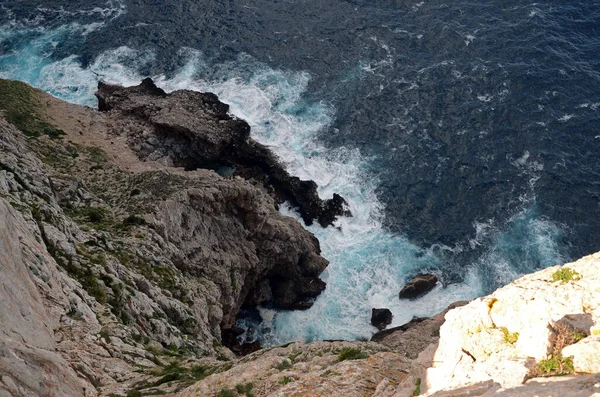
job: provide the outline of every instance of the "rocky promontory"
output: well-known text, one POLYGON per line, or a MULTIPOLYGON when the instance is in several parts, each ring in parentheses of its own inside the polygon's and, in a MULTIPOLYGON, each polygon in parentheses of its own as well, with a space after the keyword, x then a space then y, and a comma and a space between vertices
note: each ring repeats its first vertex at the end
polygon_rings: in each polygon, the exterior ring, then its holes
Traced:
POLYGON ((305 181, 289 174, 271 151, 250 137, 250 126, 244 121, 228 114, 229 106, 219 101, 215 94, 181 90, 169 94, 157 87, 151 79, 147 77, 140 85, 128 88, 100 83, 96 93, 101 111, 111 114, 111 133, 126 136, 129 144, 142 160, 156 160, 172 166, 183 167, 187 170, 202 168, 222 169, 229 168, 232 174, 263 182, 278 204, 285 201, 297 208, 305 223, 310 226, 315 219, 324 227, 332 224, 338 215, 349 215, 344 198, 335 193, 331 199, 321 200, 317 192, 317 185, 312 181, 305 181))
POLYGON ((233 326, 240 308, 265 304, 284 309, 307 309, 326 284, 318 278, 328 263, 320 254, 319 241, 293 218, 280 215, 276 205, 283 200, 293 200, 308 221, 314 219, 328 225, 341 212, 343 200, 320 201, 314 184, 288 175, 271 152, 249 138, 247 124, 228 115, 226 106, 210 93, 178 92, 167 95, 149 80, 131 89, 101 85, 98 94, 102 112, 66 103, 18 82, 0 80, 0 207, 3 213, 0 234, 4 245, 0 265, 11 290, 2 294, 2 328, 12 356, 32 348, 30 369, 2 364, 0 386, 15 395, 95 395, 101 388, 106 395, 112 386, 137 378, 133 365, 161 368, 166 357, 233 357, 221 335, 233 326), (216 165, 234 168, 233 175, 223 176, 214 171, 216 165), (10 319, 11 313, 38 313, 20 318, 10 319))
MULTIPOLYGON (((247 124, 227 114, 228 108, 213 95, 184 91, 167 94, 148 80, 133 88, 99 85, 99 111, 66 103, 22 83, 0 80, 0 368, 0 396, 81 396, 134 397, 154 395, 190 397, 368 396, 372 397, 445 396, 588 396, 600 394, 600 299, 600 253, 525 276, 485 297, 454 304, 433 318, 417 318, 407 324, 377 333, 371 341, 298 343, 255 351, 259 346, 237 346, 235 322, 240 309, 265 305, 285 309, 306 309, 326 286, 318 277, 328 264, 320 255, 319 241, 293 218, 282 216, 277 209, 282 200, 291 202, 309 224, 313 219, 326 226, 346 210, 341 196, 322 201, 317 195, 314 183, 289 176, 269 150, 250 139, 247 124), (251 353, 241 357, 232 352, 251 353)), ((388 324, 391 312, 375 311, 381 329, 388 324)), ((418 298, 424 291, 415 289, 408 298, 418 298)), ((437 283, 429 277, 425 290, 437 283)))

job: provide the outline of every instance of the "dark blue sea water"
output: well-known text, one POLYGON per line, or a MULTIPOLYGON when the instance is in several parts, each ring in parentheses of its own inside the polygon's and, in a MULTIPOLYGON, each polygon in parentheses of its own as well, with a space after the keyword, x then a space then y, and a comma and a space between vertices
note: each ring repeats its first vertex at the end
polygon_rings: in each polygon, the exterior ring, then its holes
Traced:
POLYGON ((186 88, 214 92, 231 105, 232 112, 251 123, 253 137, 273 148, 293 174, 318 182, 323 197, 338 192, 348 200, 354 217, 339 220, 341 230, 311 226, 331 264, 323 276, 329 286, 312 309, 302 312, 278 312, 262 309, 261 337, 266 344, 302 339, 352 339, 370 336, 369 316, 371 307, 389 307, 395 315, 393 326, 439 311, 452 301, 483 295, 525 273, 600 250, 600 2, 594 0, 525 2, 521 0, 382 1, 140 0, 80 1, 0 0, 0 77, 24 80, 70 102, 96 106, 93 95, 98 79, 130 85, 149 75, 167 90, 186 88), (438 274, 443 283, 429 295, 415 302, 399 302, 397 295, 407 278, 422 270, 438 274))

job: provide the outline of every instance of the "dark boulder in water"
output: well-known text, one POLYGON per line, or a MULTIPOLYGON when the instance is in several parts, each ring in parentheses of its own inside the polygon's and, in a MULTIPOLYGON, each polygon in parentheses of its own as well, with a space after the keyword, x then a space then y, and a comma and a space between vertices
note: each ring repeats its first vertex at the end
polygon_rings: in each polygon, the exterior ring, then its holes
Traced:
POLYGON ((324 227, 331 225, 339 215, 350 216, 345 200, 335 193, 332 199, 322 200, 318 195, 316 182, 303 180, 288 173, 278 159, 268 148, 250 138, 250 126, 244 121, 228 114, 229 105, 221 102, 215 94, 183 90, 168 93, 156 86, 151 78, 145 78, 140 85, 127 88, 100 82, 96 94, 100 111, 121 114, 124 120, 135 119, 135 123, 125 122, 118 126, 127 133, 130 145, 142 160, 156 160, 190 170, 205 168, 216 170, 226 167, 235 170, 235 175, 261 182, 278 203, 288 202, 297 209, 306 224, 311 225, 315 220, 324 227), (144 129, 138 128, 142 122, 144 129))
POLYGON ((393 316, 392 312, 386 308, 373 308, 371 318, 371 324, 376 327, 380 331, 384 330, 392 322, 393 316))
POLYGON ((426 294, 432 290, 435 286, 438 280, 436 276, 431 274, 418 274, 406 284, 404 288, 400 291, 399 296, 400 299, 408 299, 412 300, 420 297, 426 294))
POLYGON ((314 277, 300 277, 292 279, 271 279, 271 288, 273 295, 273 302, 275 306, 283 309, 298 310, 304 310, 312 307, 314 299, 326 288, 326 283, 318 278, 314 277))

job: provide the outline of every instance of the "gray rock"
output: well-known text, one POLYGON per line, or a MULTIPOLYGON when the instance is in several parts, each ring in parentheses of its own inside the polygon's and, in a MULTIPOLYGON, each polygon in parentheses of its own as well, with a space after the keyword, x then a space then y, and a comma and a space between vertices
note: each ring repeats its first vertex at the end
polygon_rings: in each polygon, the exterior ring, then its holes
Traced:
POLYGON ((250 127, 245 121, 228 115, 229 106, 219 101, 216 95, 185 90, 176 91, 169 94, 157 87, 151 79, 147 77, 137 86, 128 88, 100 83, 96 93, 101 111, 109 112, 115 122, 113 126, 115 134, 126 134, 130 144, 143 160, 156 160, 168 158, 168 163, 187 169, 233 167, 238 175, 263 182, 273 194, 278 204, 287 201, 297 208, 308 226, 316 220, 324 227, 333 223, 338 215, 351 215, 344 199, 335 193, 330 200, 321 200, 318 195, 316 182, 302 180, 289 174, 271 151, 250 138, 250 127))
POLYGON ((23 217, 5 200, 0 198, 0 244, 0 295, 0 389, 14 396, 34 396, 49 395, 84 396, 83 381, 78 378, 75 372, 60 354, 56 353, 56 345, 52 328, 53 324, 46 311, 43 300, 29 272, 29 264, 35 260, 51 260, 29 230, 23 217))

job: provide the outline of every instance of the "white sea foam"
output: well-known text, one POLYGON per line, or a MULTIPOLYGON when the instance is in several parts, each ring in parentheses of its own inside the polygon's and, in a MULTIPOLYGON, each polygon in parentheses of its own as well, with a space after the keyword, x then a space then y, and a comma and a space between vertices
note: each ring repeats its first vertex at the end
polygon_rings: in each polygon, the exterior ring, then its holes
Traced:
MULTIPOLYGON (((483 293, 492 285, 509 281, 525 268, 554 263, 547 258, 556 258, 558 252, 554 242, 559 233, 554 225, 539 221, 532 212, 513 218, 508 231, 497 227, 484 228, 474 225, 478 235, 470 244, 488 246, 488 252, 474 265, 461 270, 465 277, 457 283, 441 285, 422 299, 408 302, 399 300, 397 294, 409 277, 417 272, 430 271, 444 278, 444 252, 461 252, 465 247, 448 247, 437 245, 425 250, 411 243, 407 238, 389 233, 382 226, 383 206, 377 197, 378 178, 368 171, 369 160, 355 150, 325 148, 317 141, 318 134, 329 126, 335 116, 335 109, 324 103, 307 102, 303 97, 311 77, 308 73, 276 70, 243 55, 234 61, 212 66, 200 52, 183 48, 182 53, 189 61, 173 76, 153 76, 158 85, 169 91, 181 88, 213 92, 230 105, 231 113, 250 122, 253 137, 273 150, 282 160, 291 174, 317 182, 321 197, 330 197, 335 191, 346 198, 354 217, 338 219, 336 227, 323 228, 317 225, 307 227, 320 239, 323 256, 331 262, 322 276, 329 285, 310 310, 287 312, 262 309, 263 323, 261 327, 263 342, 273 344, 297 340, 368 338, 375 329, 369 325, 371 307, 389 307, 395 316, 392 325, 401 325, 415 316, 425 316, 437 313, 456 300, 470 299, 483 293), (524 254, 519 254, 519 246, 524 246, 524 254)), ((152 54, 123 47, 103 53, 88 68, 83 68, 74 56, 53 63, 47 55, 61 32, 48 32, 17 53, 0 58, 2 76, 23 80, 72 102, 88 105, 94 105, 93 93, 99 79, 125 85, 137 84, 143 76, 138 71, 154 59, 152 54)), ((531 171, 529 158, 516 159, 514 164, 531 171)), ((299 218, 291 209, 283 206, 282 213, 299 218)))

